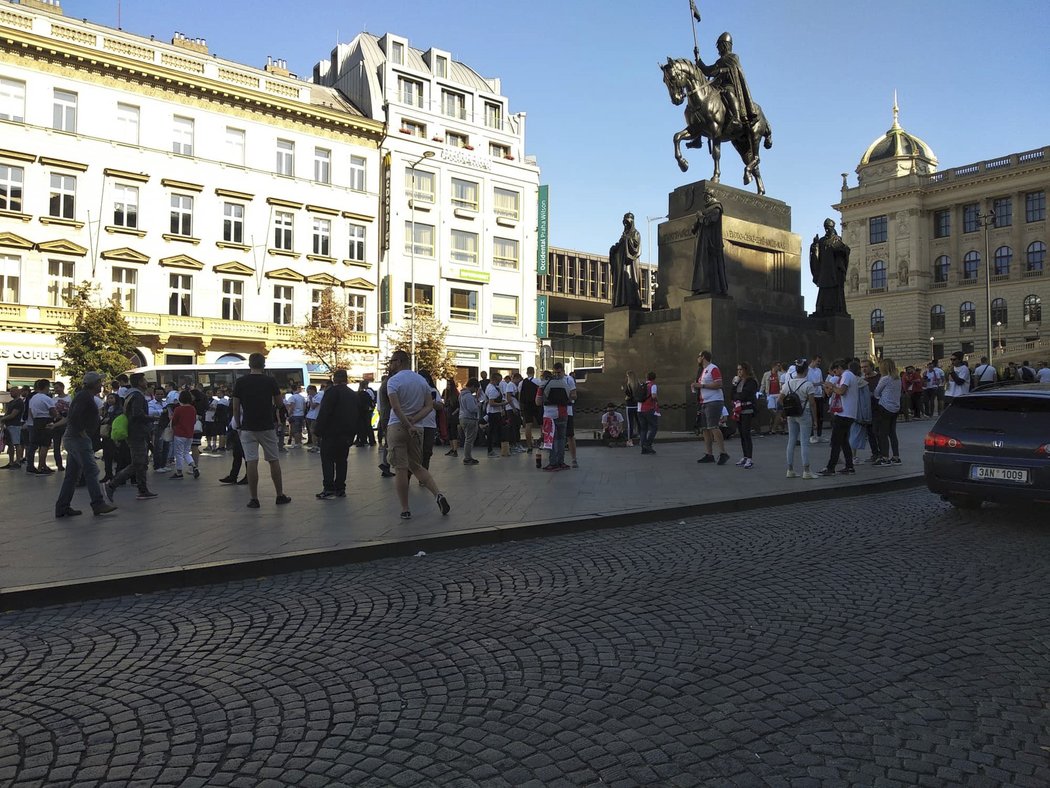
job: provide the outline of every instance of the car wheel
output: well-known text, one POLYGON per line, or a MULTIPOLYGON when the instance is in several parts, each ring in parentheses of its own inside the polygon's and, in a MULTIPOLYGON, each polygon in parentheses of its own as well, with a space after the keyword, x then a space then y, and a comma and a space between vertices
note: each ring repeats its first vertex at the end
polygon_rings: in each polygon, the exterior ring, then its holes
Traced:
POLYGON ((959 509, 970 510, 980 509, 982 504, 981 499, 966 495, 953 494, 945 496, 945 500, 952 506, 959 509))

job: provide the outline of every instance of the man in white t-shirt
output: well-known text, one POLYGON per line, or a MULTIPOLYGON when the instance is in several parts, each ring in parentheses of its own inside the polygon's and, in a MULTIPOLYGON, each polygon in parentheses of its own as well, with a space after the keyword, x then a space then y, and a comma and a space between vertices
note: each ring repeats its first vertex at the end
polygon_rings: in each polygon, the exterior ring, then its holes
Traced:
POLYGON ((826 467, 817 473, 821 476, 835 475, 840 452, 844 456, 845 466, 839 473, 848 474, 855 474, 852 449, 849 443, 850 428, 857 417, 859 398, 859 364, 856 371, 846 368, 846 361, 839 360, 832 363, 830 376, 824 384, 825 394, 829 399, 829 410, 832 414, 832 430, 829 459, 826 467))
POLYGON ((57 415, 54 399, 49 396, 52 381, 41 378, 35 382, 33 393, 29 396, 27 415, 25 423, 30 439, 26 453, 26 469, 28 474, 37 475, 49 475, 55 471, 46 465, 47 454, 51 444, 52 436, 50 425, 57 415), (33 464, 34 451, 37 457, 37 464, 33 464))
POLYGON ((951 355, 951 370, 948 376, 947 389, 945 395, 946 405, 950 405, 954 398, 968 394, 970 387, 971 373, 961 351, 957 351, 951 355))
POLYGON ((320 453, 319 444, 321 440, 314 435, 314 427, 319 414, 322 401, 325 392, 323 388, 319 390, 313 384, 307 387, 307 404, 305 416, 305 423, 307 431, 307 442, 310 446, 308 450, 313 453, 320 453))
POLYGON ((729 455, 725 452, 724 438, 719 423, 724 402, 723 383, 719 368, 712 361, 712 354, 706 350, 699 353, 698 360, 701 370, 698 380, 691 385, 692 390, 700 395, 703 420, 702 426, 705 446, 705 455, 696 462, 700 463, 716 463, 723 466, 729 459, 729 455), (717 448, 717 460, 714 452, 717 448))
POLYGON ((302 435, 307 405, 307 398, 303 395, 299 384, 293 384, 290 391, 285 398, 285 403, 288 414, 288 427, 290 434, 289 444, 301 448, 303 441, 302 435))
POLYGON ((1036 373, 1038 382, 1043 383, 1050 383, 1050 367, 1046 361, 1040 362, 1040 367, 1036 373))
POLYGON ((979 365, 973 370, 973 380, 975 386, 993 383, 997 380, 998 376, 996 369, 989 362, 988 357, 982 357, 979 365))

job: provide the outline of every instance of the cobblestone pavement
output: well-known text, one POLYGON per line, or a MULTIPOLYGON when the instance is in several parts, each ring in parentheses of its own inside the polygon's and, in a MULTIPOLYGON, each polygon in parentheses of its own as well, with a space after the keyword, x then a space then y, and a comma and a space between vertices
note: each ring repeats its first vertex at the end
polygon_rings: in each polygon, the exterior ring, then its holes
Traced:
POLYGON ((0 615, 0 785, 462 785, 1028 785, 1050 785, 1050 625, 1046 613, 1050 534, 1044 515, 993 508, 956 513, 927 492, 911 491, 886 499, 852 499, 512 543, 187 590, 0 615))

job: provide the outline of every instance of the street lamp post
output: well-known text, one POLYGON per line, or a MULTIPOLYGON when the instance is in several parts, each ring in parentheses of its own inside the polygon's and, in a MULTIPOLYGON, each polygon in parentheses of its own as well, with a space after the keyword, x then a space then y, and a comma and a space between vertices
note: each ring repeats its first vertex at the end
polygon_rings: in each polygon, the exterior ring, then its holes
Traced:
POLYGON ((935 337, 931 336, 929 339, 930 345, 930 357, 931 361, 936 361, 936 358, 934 356, 934 349, 935 337))
POLYGON ((1002 354, 1003 350, 1001 335, 1002 322, 998 320, 996 324, 997 328, 997 350, 1000 356, 1002 354))
POLYGON ((410 215, 411 215, 410 262, 411 311, 410 318, 410 343, 411 367, 414 372, 417 366, 416 359, 416 343, 415 324, 416 308, 415 251, 416 210, 415 206, 417 182, 416 175, 416 167, 424 160, 434 157, 434 152, 429 150, 424 152, 410 166, 411 180, 410 215))
POLYGON ((652 222, 668 218, 667 214, 660 216, 650 216, 646 217, 648 225, 648 247, 647 251, 648 261, 651 265, 653 261, 651 245, 651 236, 652 222))
POLYGON ((979 215, 978 220, 983 229, 984 238, 986 306, 986 342, 989 358, 993 355, 991 324, 991 308, 990 277, 991 261, 989 255, 988 227, 996 227, 994 210, 987 213, 979 215))

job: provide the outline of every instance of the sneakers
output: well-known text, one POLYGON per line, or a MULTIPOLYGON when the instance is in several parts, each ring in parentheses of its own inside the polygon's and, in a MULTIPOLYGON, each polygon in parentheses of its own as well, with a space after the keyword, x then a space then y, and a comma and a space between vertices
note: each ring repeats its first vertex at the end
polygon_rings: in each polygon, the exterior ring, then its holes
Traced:
POLYGON ((571 463, 571 468, 574 469, 578 469, 579 467, 578 463, 576 459, 573 459, 571 463))
POLYGON ((856 471, 854 467, 845 467, 837 472, 842 475, 855 474, 856 471))
MULTIPOLYGON (((384 478, 391 478, 396 476, 396 474, 388 470, 384 470, 381 475, 384 478)), ((477 462, 476 460, 475 463, 477 462)))
POLYGON ((805 470, 802 475, 802 479, 807 480, 811 480, 816 478, 814 474, 812 474, 809 470, 805 470))
POLYGON ((406 510, 401 512, 400 517, 403 520, 407 520, 411 519, 412 516, 410 511, 406 510))
POLYGON ((819 437, 815 436, 816 435, 811 435, 809 439, 809 443, 812 444, 818 444, 820 441, 819 437))
POLYGON ((319 493, 314 497, 320 500, 334 500, 337 496, 335 492, 325 490, 319 493))
POLYGON ((200 473, 199 468, 195 465, 194 465, 192 470, 192 474, 194 479, 198 479, 200 475, 200 473))
POLYGON ((115 488, 112 484, 107 482, 103 487, 103 490, 108 501, 111 503, 113 502, 115 493, 115 488))
POLYGON ((248 483, 247 477, 246 476, 235 483, 238 485, 247 485, 248 483))
POLYGON ((445 456, 458 456, 458 453, 454 450, 450 450, 445 453, 445 456))
POLYGON ((889 467, 893 464, 890 460, 884 459, 880 459, 873 462, 872 465, 876 467, 889 467))
POLYGON ((786 472, 786 478, 797 478, 798 474, 792 469, 788 468, 786 472))
POLYGON ((819 476, 826 477, 835 475, 835 470, 832 468, 825 468, 818 471, 817 474, 819 476))
POLYGON ((101 516, 117 510, 115 505, 104 503, 92 508, 95 516, 101 516))
POLYGON ((462 461, 464 465, 475 465, 479 464, 479 461, 473 458, 466 458, 462 461))
POLYGON ((890 463, 894 465, 898 465, 902 464, 902 461, 900 457, 895 456, 889 460, 890 463))
POLYGON ((736 462, 735 465, 738 466, 743 466, 748 462, 748 458, 742 458, 736 462))
POLYGON ((291 498, 288 496, 283 494, 276 496, 275 503, 277 505, 282 505, 291 503, 291 498))
POLYGON ((150 500, 154 499, 158 497, 157 493, 150 491, 144 492, 139 492, 136 498, 136 500, 142 501, 146 500, 150 500))
POLYGON ((498 452, 492 451, 488 451, 487 456, 490 458, 497 458, 500 456, 498 452))
POLYGON ((237 479, 232 476, 227 476, 219 479, 220 484, 225 484, 232 485, 237 484, 237 479))
POLYGON ((260 503, 258 499, 253 498, 249 500, 247 504, 247 508, 256 509, 260 509, 260 503))
POLYGON ((183 479, 184 477, 183 473, 179 471, 174 472, 169 478, 169 480, 183 479))
POLYGON ((717 462, 718 465, 724 465, 731 458, 727 453, 723 453, 719 455, 717 462))
POLYGON ((451 507, 448 501, 444 495, 439 493, 436 497, 436 502, 438 507, 441 512, 442 516, 448 515, 451 507))
POLYGON ((67 508, 61 512, 56 511, 55 516, 56 518, 71 517, 81 515, 82 511, 71 508, 67 508))
POLYGON ((166 466, 164 466, 162 467, 156 468, 154 469, 154 473, 167 473, 172 469, 166 466))
POLYGON ((712 454, 706 454, 695 462, 703 464, 708 463, 712 463, 717 462, 712 454))
POLYGON ((749 457, 744 463, 742 467, 745 469, 750 469, 754 467, 753 462, 749 457))

